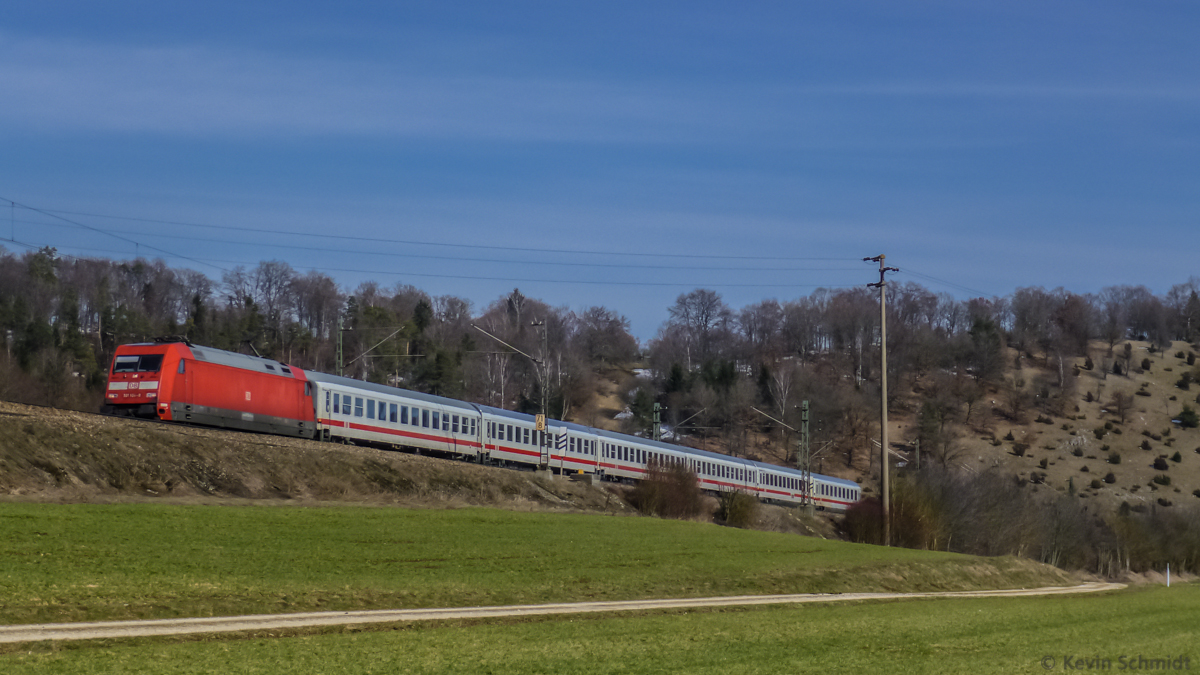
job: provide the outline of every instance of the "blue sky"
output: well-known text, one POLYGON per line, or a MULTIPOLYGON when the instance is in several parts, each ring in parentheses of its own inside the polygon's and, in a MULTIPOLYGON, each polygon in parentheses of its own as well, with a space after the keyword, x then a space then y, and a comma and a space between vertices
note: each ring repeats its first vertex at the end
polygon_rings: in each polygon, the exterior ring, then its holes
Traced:
POLYGON ((112 257, 157 256, 220 280, 221 271, 270 259, 327 271, 349 290, 365 279, 467 297, 480 309, 513 288, 561 307, 606 305, 629 317, 638 338, 651 338, 677 295, 701 286, 716 289, 732 307, 878 280, 861 258, 883 253, 907 280, 959 296, 1004 295, 1029 284, 1089 293, 1111 284, 1143 284, 1160 293, 1200 272, 1200 5, 1184 2, 697 2, 95 3, 16 1, 0 19, 0 199, 16 202, 0 220, 0 246, 54 245, 63 253, 112 257))

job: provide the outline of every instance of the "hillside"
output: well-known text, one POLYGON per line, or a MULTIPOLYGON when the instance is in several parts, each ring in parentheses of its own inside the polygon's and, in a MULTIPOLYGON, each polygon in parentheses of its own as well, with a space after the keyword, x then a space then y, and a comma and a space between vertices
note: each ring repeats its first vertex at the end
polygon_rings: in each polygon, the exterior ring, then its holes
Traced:
MULTIPOLYGON (((1009 382, 1024 382, 1029 404, 1015 416, 1007 399, 1012 390, 992 390, 981 404, 984 409, 969 425, 961 425, 949 463, 974 472, 993 469, 1013 474, 1035 490, 1042 486, 1064 493, 1074 490, 1080 498, 1099 500, 1103 511, 1127 502, 1132 506, 1169 501, 1173 506, 1200 502, 1192 492, 1200 488, 1200 429, 1183 427, 1177 420, 1185 404, 1199 411, 1197 385, 1185 390, 1175 385, 1185 373, 1200 375, 1200 366, 1186 364, 1191 349, 1186 343, 1176 342, 1169 350, 1150 352, 1147 342, 1129 342, 1133 368, 1126 374, 1113 374, 1107 345, 1093 345, 1093 368, 1087 369, 1084 357, 1066 365, 1074 381, 1064 394, 1071 397, 1061 415, 1052 414, 1052 406, 1043 404, 1033 383, 1052 374, 1035 359, 1021 359, 1021 369, 1010 372, 1009 382), (1120 393, 1128 400, 1123 420, 1113 397, 1120 393), (1169 477, 1169 485, 1154 483, 1154 477, 1169 477), (1166 468, 1154 469, 1155 459, 1165 460, 1166 468), (1104 482, 1110 472, 1113 483, 1104 482), (1140 367, 1148 359, 1148 370, 1140 367)), ((903 443, 915 437, 916 412, 893 416, 892 438, 903 443)), ((1124 343, 1118 343, 1114 356, 1121 357, 1124 343)), ((908 459, 913 460, 911 446, 903 444, 908 459)))
MULTIPOLYGON (((1168 351, 1151 351, 1147 342, 1129 341, 1131 370, 1124 373, 1124 341, 1108 356, 1108 344, 1092 343, 1092 368, 1083 357, 1063 362, 1070 381, 1066 388, 1050 387, 1041 391, 1042 383, 1054 380, 1056 363, 1046 364, 1041 356, 1019 358, 1015 349, 1005 349, 1009 370, 1002 385, 985 388, 967 420, 964 402, 954 401, 946 413, 947 446, 935 452, 925 448, 921 461, 972 472, 997 471, 1011 476, 1032 491, 1050 489, 1097 501, 1100 513, 1108 512, 1127 502, 1135 509, 1153 504, 1174 506, 1200 504, 1193 491, 1200 489, 1200 429, 1183 427, 1177 420, 1185 404, 1200 413, 1200 384, 1185 390, 1176 385, 1186 373, 1192 382, 1200 381, 1200 365, 1186 363, 1193 346, 1175 341, 1168 351), (1118 393, 1125 397, 1124 422, 1113 398, 1118 393), (1112 373, 1114 361, 1123 365, 1121 374, 1112 373), (1166 462, 1166 468, 1153 468, 1158 459, 1166 462)), ((894 472, 917 468, 916 445, 923 402, 938 395, 929 386, 935 375, 928 375, 894 398, 889 415, 889 434, 894 472)), ((632 371, 606 372, 592 401, 577 421, 607 428, 618 427, 610 417, 624 407, 620 394, 638 386, 632 371)), ((878 443, 869 449, 856 447, 852 464, 826 453, 814 460, 814 470, 860 482, 868 496, 878 493, 878 443)), ((753 459, 781 464, 784 454, 773 424, 750 418, 760 425, 747 432, 742 453, 753 459)), ((724 454, 728 445, 715 437, 706 441, 694 436, 681 439, 685 444, 724 454)), ((877 423, 870 434, 877 439, 877 423)))

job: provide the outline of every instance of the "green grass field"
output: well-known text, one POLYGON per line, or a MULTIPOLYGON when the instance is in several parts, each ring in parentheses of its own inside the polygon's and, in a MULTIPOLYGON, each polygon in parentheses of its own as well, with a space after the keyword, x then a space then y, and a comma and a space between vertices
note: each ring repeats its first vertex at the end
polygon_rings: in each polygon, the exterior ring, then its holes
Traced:
POLYGON ((315 610, 430 607, 771 593, 883 590, 939 590, 1069 584, 1067 575, 1020 560, 977 558, 943 553, 883 548, 702 524, 634 517, 524 513, 479 509, 441 511, 353 507, 184 506, 155 504, 67 505, 0 503, 0 622, 13 623, 221 615, 315 610))
MULTIPOLYGON (((647 518, 515 513, 480 509, 437 511, 398 508, 136 505, 57 505, 0 503, 0 619, 7 623, 383 607, 417 607, 785 592, 958 589, 1069 584, 1066 575, 1022 561, 893 549, 647 518)), ((1102 595, 901 601, 443 622, 204 636, 4 645, 0 650, 2 673, 458 673, 825 673, 829 672, 998 673, 1045 672, 1043 657, 1052 657, 1057 671, 1083 657, 1109 659, 1110 669, 1120 669, 1122 658, 1192 657, 1200 585, 1135 589, 1102 595)))
POLYGON ((1200 669, 1200 650, 1195 641, 1195 617, 1200 605, 1200 585, 1142 588, 1100 595, 872 602, 615 616, 597 615, 474 623, 452 622, 292 635, 98 641, 60 645, 38 644, 0 655, 0 668, 10 674, 171 672, 176 673, 386 673, 714 673, 1047 673, 1081 668, 1085 658, 1108 659, 1109 670, 1151 670, 1149 666, 1121 668, 1138 660, 1187 658, 1188 669, 1200 669))

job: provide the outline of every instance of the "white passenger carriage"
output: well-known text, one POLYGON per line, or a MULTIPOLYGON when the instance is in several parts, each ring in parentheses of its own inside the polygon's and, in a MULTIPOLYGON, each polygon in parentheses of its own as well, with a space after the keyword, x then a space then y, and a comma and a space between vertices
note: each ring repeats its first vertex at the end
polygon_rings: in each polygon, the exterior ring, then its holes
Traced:
POLYGON ((305 372, 315 386, 314 398, 318 435, 323 440, 346 440, 421 449, 452 455, 478 457, 480 453, 481 414, 477 406, 460 401, 316 372, 305 372))

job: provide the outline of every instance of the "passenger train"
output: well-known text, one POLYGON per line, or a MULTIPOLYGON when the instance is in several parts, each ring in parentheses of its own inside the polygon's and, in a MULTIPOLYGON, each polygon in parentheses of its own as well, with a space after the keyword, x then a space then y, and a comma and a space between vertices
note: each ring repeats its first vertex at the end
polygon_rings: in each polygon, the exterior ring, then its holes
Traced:
MULTIPOLYGON (((548 468, 559 472, 591 474, 603 480, 637 480, 645 477, 652 463, 686 465, 697 477, 700 488, 712 492, 743 491, 762 500, 788 504, 804 504, 804 473, 797 470, 555 420, 545 420, 545 431, 537 430, 535 417, 506 410, 297 368, 277 361, 163 339, 159 342, 122 345, 115 351, 102 412, 313 439, 419 450, 483 463, 548 468)), ((852 481, 810 473, 812 502, 820 508, 842 511, 860 498, 860 487, 852 481)))

